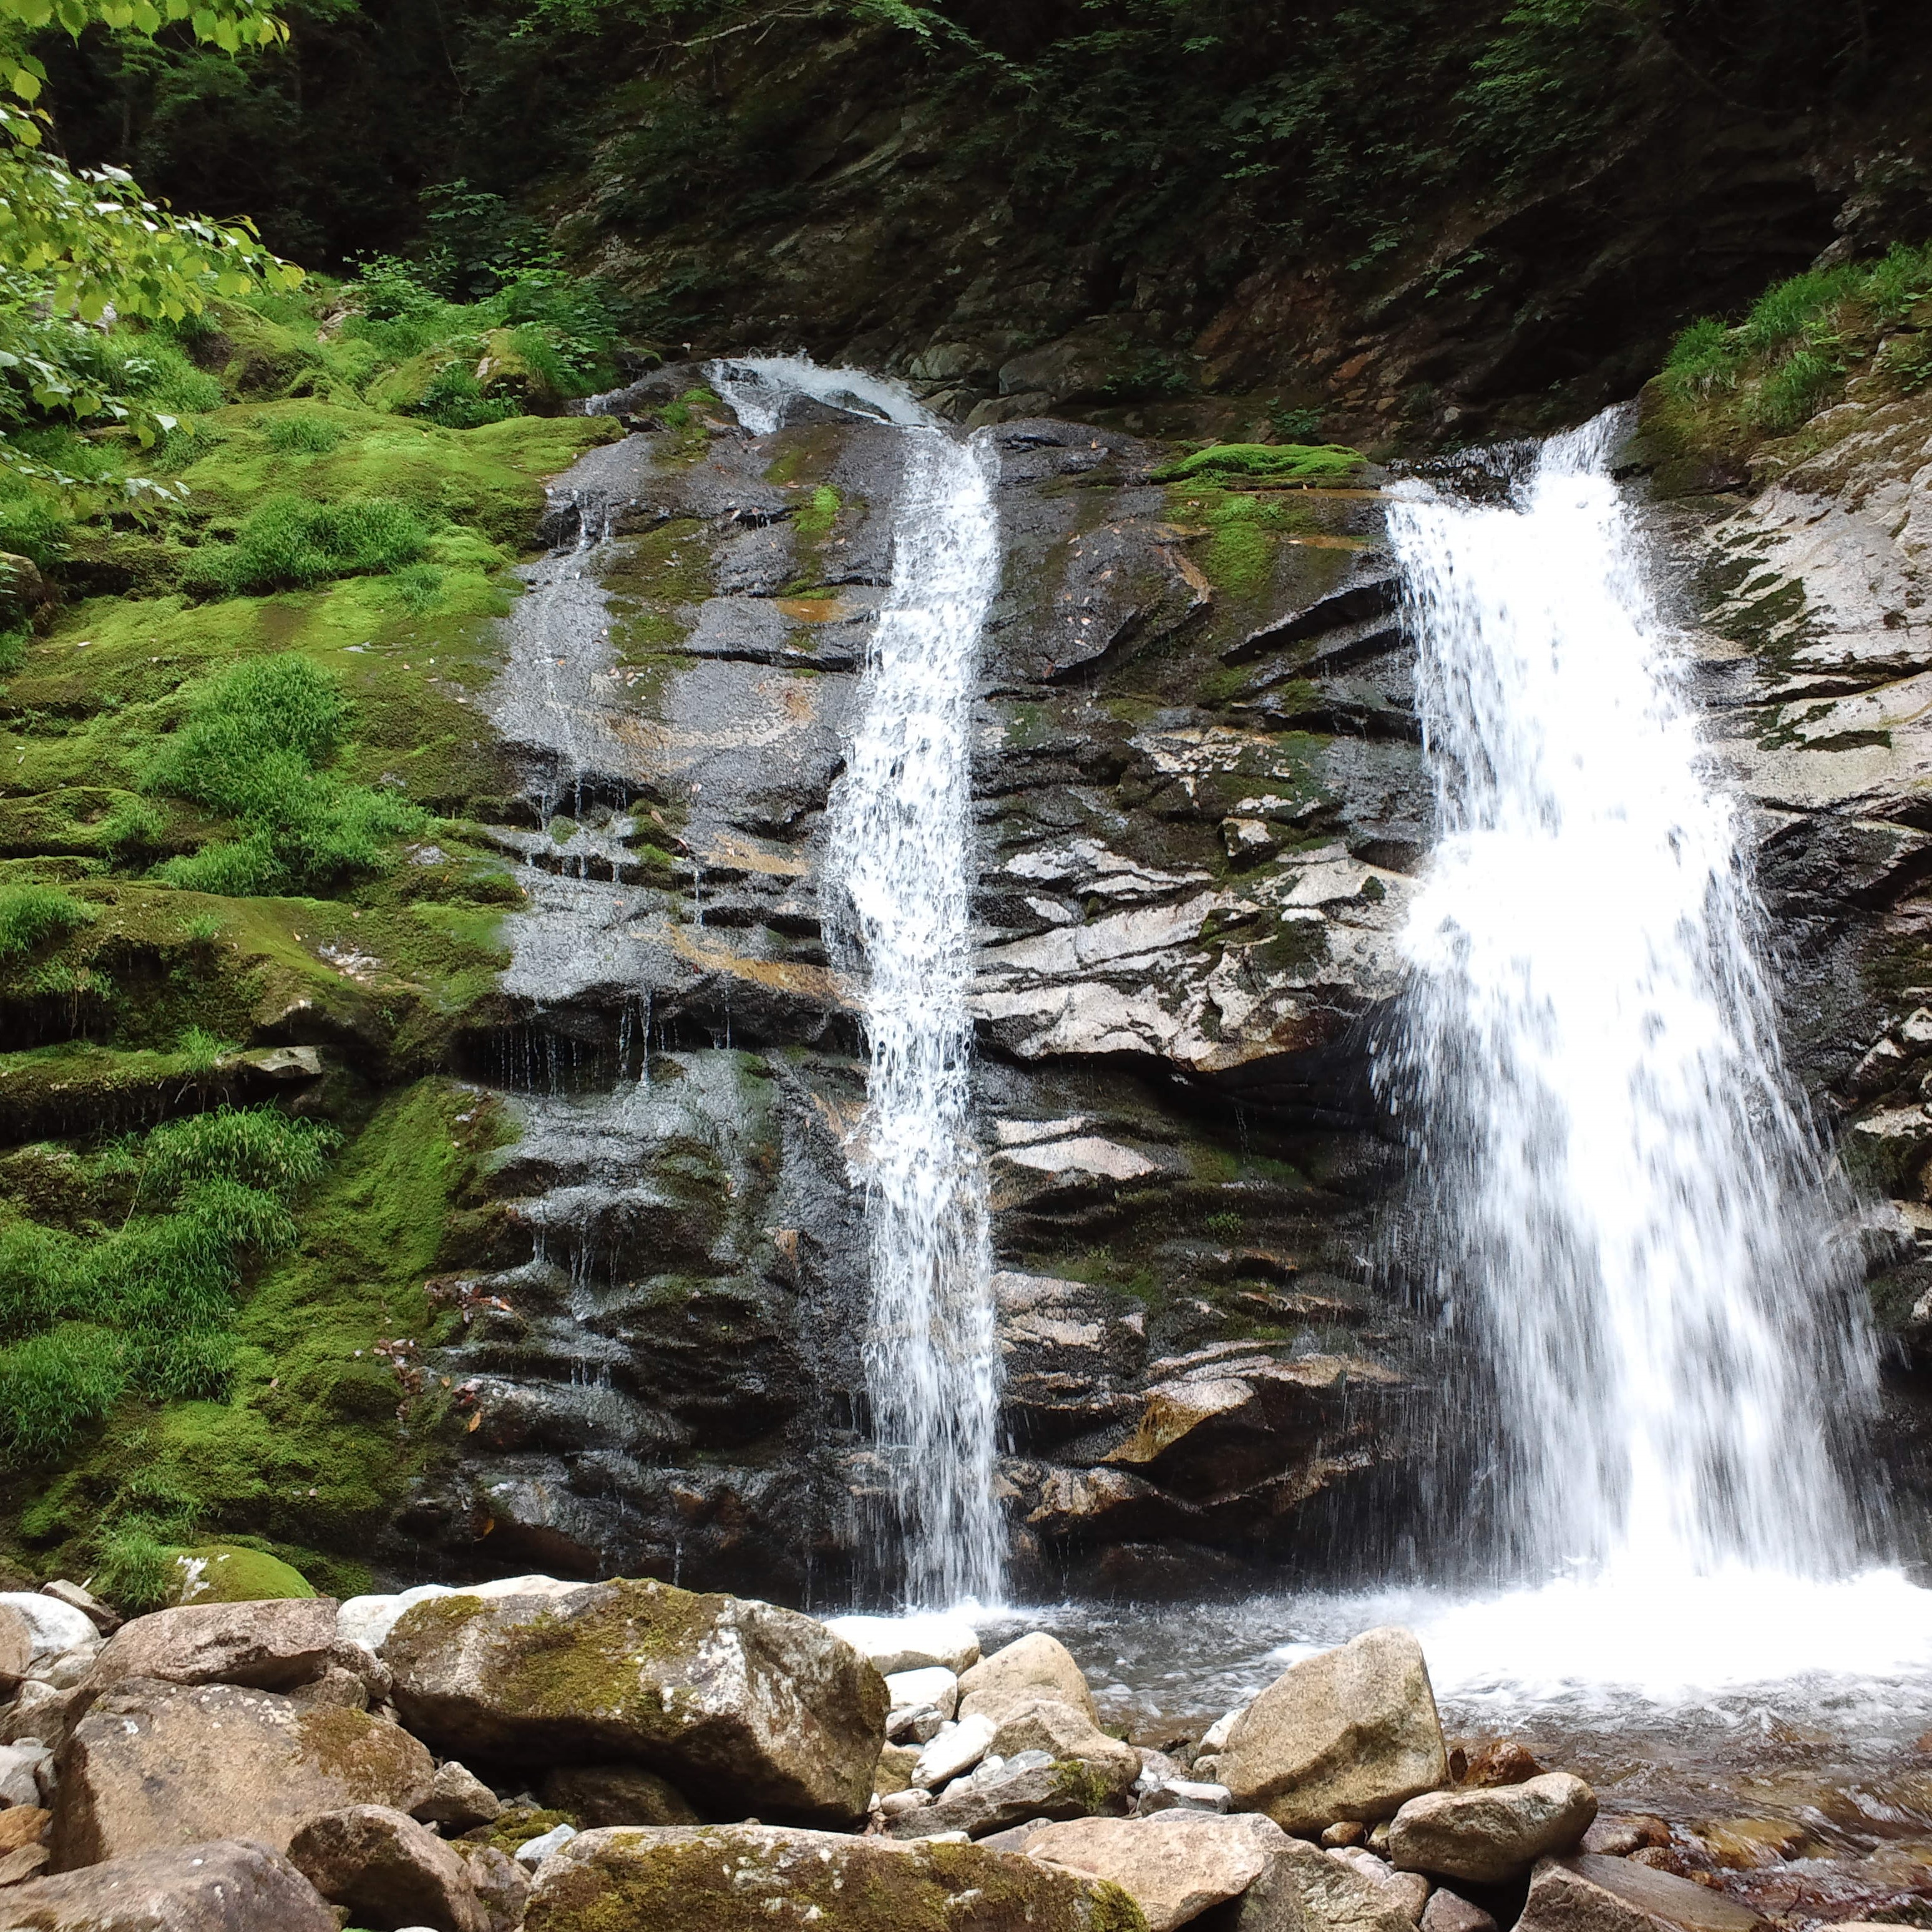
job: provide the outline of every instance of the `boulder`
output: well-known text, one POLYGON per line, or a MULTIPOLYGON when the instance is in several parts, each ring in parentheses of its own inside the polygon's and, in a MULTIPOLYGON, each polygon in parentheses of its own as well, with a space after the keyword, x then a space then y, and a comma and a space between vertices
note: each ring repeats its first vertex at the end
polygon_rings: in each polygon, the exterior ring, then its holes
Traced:
POLYGON ((1100 1731, 1082 1710, 1058 1700, 1040 1699, 1016 1706, 1001 1720, 988 1744, 988 1754, 1009 1758, 1025 1750, 1040 1750, 1057 1760, 1072 1760, 1124 1772, 1132 1782, 1138 1778, 1142 1761, 1134 1748, 1100 1731))
POLYGON ((0 1592, 0 1610, 10 1610, 27 1625, 32 1639, 28 1671, 36 1674, 59 1658, 76 1652, 91 1652, 100 1644, 99 1634, 92 1620, 80 1608, 37 1592, 0 1592))
POLYGON ((1415 1932, 1414 1922, 1389 1891, 1332 1855, 1300 1840, 1292 1839, 1277 1848, 1266 1867, 1217 1932, 1415 1932))
POLYGON ((1646 1847, 1667 1847, 1671 1841, 1670 1829, 1664 1820, 1654 1814, 1608 1815, 1600 1811, 1595 1821, 1585 1834, 1579 1849, 1586 1852, 1612 1856, 1627 1856, 1646 1847))
POLYGON ((1100 1716, 1083 1673, 1066 1648, 1046 1633, 1034 1632, 1022 1637, 968 1670, 959 1679, 959 1716, 985 1715, 993 1718, 996 1726, 1024 1706, 1049 1700, 1072 1706, 1097 1730, 1100 1716))
POLYGON ((494 1924, 506 1931, 521 1926, 531 1886, 530 1874, 509 1854, 498 1846, 458 1841, 451 1847, 464 1862, 472 1886, 494 1924))
POLYGON ((861 1655, 813 1619, 755 1600, 686 1592, 654 1581, 619 1581, 537 1595, 457 1594, 419 1602, 403 1612, 382 1649, 395 1676, 394 1700, 410 1726, 443 1750, 544 1764, 626 1760, 658 1772, 705 1808, 844 1826, 864 1816, 884 1738, 888 1702, 883 1678, 861 1655))
POLYGON ((1755 1932, 1764 1922, 1746 1906, 1714 1890, 1630 1860, 1582 1854, 1571 1858, 1545 1859, 1535 1869, 1517 1932, 1755 1932))
POLYGON ((42 1586, 40 1594, 82 1611, 104 1636, 112 1634, 124 1619, 110 1606, 102 1602, 83 1586, 67 1580, 56 1580, 42 1586))
POLYGON ((1262 1811, 1289 1832, 1307 1834, 1342 1818, 1370 1822, 1392 1816, 1406 1802, 1448 1782, 1446 1754, 1426 1664, 1417 1640, 1407 1630, 1382 1628, 1293 1666, 1252 1702, 1231 1726, 1216 1760, 1214 1778, 1229 1788, 1237 1808, 1262 1811))
POLYGON ((684 1826, 702 1823, 700 1815, 682 1796, 664 1778, 636 1765, 615 1764, 552 1768, 544 1778, 540 1794, 545 1808, 573 1814, 582 1829, 616 1826, 684 1826))
POLYGON ((1259 1877, 1287 1839, 1278 1827, 1252 1814, 1220 1817, 1169 1810, 1146 1819, 1091 1818, 1049 1825, 1028 1838, 1024 1856, 1096 1880, 1116 1883, 1140 1906, 1150 1932, 1171 1932, 1217 1904, 1240 1896, 1259 1877))
POLYGON ((1328 1855, 1379 1888, 1385 1901, 1394 1906, 1412 1924, 1418 1922, 1432 1889, 1430 1880, 1417 1870, 1396 1870, 1385 1858, 1359 1845, 1330 1849, 1328 1855))
POLYGON ((585 1586, 539 1575, 526 1575, 475 1585, 460 1591, 454 1586, 436 1584, 417 1586, 398 1593, 370 1594, 344 1600, 338 1612, 338 1632, 345 1641, 355 1642, 372 1653, 380 1650, 398 1618, 416 1603, 463 1594, 491 1600, 502 1596, 555 1597, 567 1595, 585 1586))
POLYGON ((1135 1806, 1136 1815, 1148 1816, 1165 1810, 1179 1810, 1223 1815, 1232 1808, 1231 1795, 1224 1785, 1178 1778, 1164 1779, 1142 1791, 1135 1806))
POLYGON ((128 1678, 154 1679, 186 1684, 227 1683, 263 1690, 286 1690, 319 1678, 328 1668, 336 1639, 336 1604, 329 1598, 298 1599, 196 1604, 134 1618, 109 1639, 94 1661, 89 1682, 98 1688, 128 1678))
POLYGON ((370 1803, 406 1812, 425 1798, 434 1784, 434 1763, 424 1747, 401 1728, 362 1712, 337 1708, 301 1709, 278 1694, 226 1684, 188 1686, 134 1679, 101 1695, 71 1732, 55 1809, 52 1848, 56 1869, 65 1871, 110 1858, 220 1837, 248 1838, 281 1852, 304 1822, 320 1814, 370 1803))
POLYGON ((1431 1894, 1419 1922, 1421 1932, 1498 1932, 1492 1915, 1452 1890, 1438 1886, 1431 1894))
POLYGON ((513 1856, 518 1863, 534 1871, 548 1856, 580 1835, 578 1828, 565 1821, 554 1826, 548 1831, 522 1842, 516 1848, 513 1856))
POLYGON ((1546 1773, 1522 1783, 1429 1792, 1405 1803, 1391 1822, 1388 1842, 1390 1863, 1404 1870, 1431 1873, 1480 1885, 1498 1884, 1527 1871, 1541 1856, 1564 1855, 1575 1850, 1597 1815, 1597 1798, 1588 1784, 1568 1773, 1546 1773))
POLYGON ((224 1840, 146 1852, 0 1889, 0 1928, 21 1932, 338 1932, 338 1916, 287 1859, 258 1842, 224 1840))
POLYGON ((1472 1746, 1456 1748, 1449 1753, 1451 1776, 1456 1784, 1474 1788, 1522 1784, 1544 1774, 1546 1769, 1526 1745, 1514 1739, 1505 1738, 1487 1740, 1472 1746))
POLYGON ((331 1664, 316 1679, 291 1688, 284 1693, 300 1708, 333 1707, 362 1710, 370 1708, 369 1687, 362 1677, 338 1665, 331 1664))
POLYGON ((1044 1754, 1028 1752, 1002 1765, 996 1772, 956 1780, 932 1804, 886 1810, 886 1830, 896 1838, 922 1838, 959 1831, 976 1840, 1030 1820, 1055 1821, 1125 1813, 1132 1785, 1116 1765, 1110 1769, 1075 1760, 1042 1760, 1044 1754))
POLYGON ((1025 1858, 967 1844, 932 1845, 752 1825, 680 1830, 610 1829, 583 1833, 548 1860, 538 1874, 524 1922, 524 1932, 597 1932, 618 1924, 628 1932, 759 1932, 806 1922, 823 1932, 1145 1932, 1142 1916, 1120 1892, 1025 1858))
POLYGON ((77 1687, 59 1690, 31 1678, 22 1684, 13 1702, 0 1709, 0 1744, 10 1744, 32 1738, 56 1748, 64 1739, 71 1724, 92 1700, 92 1691, 77 1687))
POLYGON ((925 1668, 944 1667, 956 1675, 980 1661, 980 1652, 976 1632, 964 1619, 941 1614, 924 1614, 895 1618, 854 1615, 827 1619, 826 1626, 858 1650, 885 1677, 925 1668))
POLYGON ((459 1762, 452 1759, 437 1767, 428 1796, 412 1808, 412 1815, 423 1821, 458 1833, 494 1821, 504 1809, 497 1794, 459 1762))
POLYGON ((292 1566, 267 1552, 227 1544, 212 1544, 175 1552, 170 1558, 168 1592, 175 1604, 196 1605, 273 1600, 316 1599, 317 1593, 304 1577, 292 1566))
POLYGON ((437 1932, 492 1932, 490 1916, 477 1893, 465 1862, 428 1826, 396 1810, 376 1805, 360 1805, 324 1814, 310 1820, 295 1835, 288 1848, 288 1858, 326 1899, 349 1909, 352 1923, 386 1926, 418 1925, 436 1928, 437 1932))
POLYGON ((26 1676, 33 1659, 35 1647, 34 1630, 16 1610, 0 1604, 0 1688, 10 1688, 26 1676))
POLYGON ((890 1710, 896 1717, 901 1711, 936 1708, 943 1720, 954 1717, 958 1700, 958 1681, 952 1672, 942 1666, 929 1666, 891 1674, 885 1678, 890 1710))

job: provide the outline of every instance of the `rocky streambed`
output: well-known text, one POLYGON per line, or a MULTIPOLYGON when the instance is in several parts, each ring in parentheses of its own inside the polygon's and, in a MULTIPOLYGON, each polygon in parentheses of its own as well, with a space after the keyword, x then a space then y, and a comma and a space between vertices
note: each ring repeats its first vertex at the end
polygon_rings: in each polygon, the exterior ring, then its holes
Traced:
POLYGON ((1114 1734, 1074 1656, 1048 1631, 1032 1628, 984 1654, 974 1627, 951 1616, 812 1618, 767 1604, 631 1579, 592 1584, 528 1575, 461 1591, 424 1586, 395 1595, 188 1604, 124 1622, 74 1584, 0 1598, 0 1925, 50 1932, 332 1932, 344 1924, 380 1932, 666 1932, 812 1924, 831 1932, 1003 1932, 1024 1927, 1111 1932, 1749 1932, 1768 1924, 1917 1920, 1932 1892, 1907 1810, 1865 1820, 1892 1841, 1861 1856, 1761 1818, 1706 1822, 1616 1808, 1574 1770, 1549 1768, 1520 1738, 1446 1738, 1421 1646, 1407 1630, 1384 1625, 1301 1658, 1210 1724, 1160 1727, 1158 1745, 1114 1734))

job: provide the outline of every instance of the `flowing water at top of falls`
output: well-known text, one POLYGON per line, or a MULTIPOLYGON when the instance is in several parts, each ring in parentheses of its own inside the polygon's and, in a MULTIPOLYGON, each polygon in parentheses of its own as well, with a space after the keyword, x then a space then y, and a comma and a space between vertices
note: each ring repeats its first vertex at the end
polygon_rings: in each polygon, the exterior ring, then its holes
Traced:
POLYGON ((1390 506, 1390 533, 1405 574, 1441 838, 1403 936, 1412 975, 1402 1041, 1383 1076, 1409 1114, 1428 1208, 1418 1236, 1451 1319, 1479 1344, 1495 1379, 1486 1508, 1505 1568, 1531 1576, 1560 1570, 1663 1587, 1738 1568, 1811 1577, 1840 1573, 1855 1556, 1854 1525, 1834 1436, 1862 1420, 1874 1394, 1873 1351, 1857 1315, 1856 1244, 1780 1055, 1738 809, 1714 784, 1678 664, 1645 587, 1637 530, 1607 470, 1613 417, 1545 444, 1508 502, 1477 502, 1412 484, 1390 506))
POLYGON ((970 764, 971 720, 980 632, 998 581, 1000 553, 986 448, 934 425, 902 391, 857 373, 778 358, 716 366, 712 378, 743 424, 759 433, 778 427, 788 392, 896 423, 906 431, 905 460, 896 505, 892 580, 869 651, 845 773, 832 794, 825 884, 825 922, 836 959, 861 983, 870 1055, 868 1113, 853 1157, 865 1181, 872 1304, 863 1357, 874 1432, 895 1504, 897 1563, 909 1600, 929 1604, 997 1596, 1002 1567, 1000 1524, 992 1490, 999 1379, 986 1182, 971 1122, 970 898, 974 871, 970 764))

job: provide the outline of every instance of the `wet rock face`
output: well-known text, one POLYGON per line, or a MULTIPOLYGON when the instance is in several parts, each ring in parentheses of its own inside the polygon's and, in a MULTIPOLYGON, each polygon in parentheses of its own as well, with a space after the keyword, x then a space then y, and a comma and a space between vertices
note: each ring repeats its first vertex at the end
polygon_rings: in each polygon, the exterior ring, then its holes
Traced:
POLYGON ((1756 815, 1758 876, 1774 926, 1789 1049, 1861 1189, 1878 1202, 1870 1237, 1873 1307, 1890 1344, 1882 1451, 1907 1491, 1924 1496, 1932 1470, 1932 1415, 1922 1380, 1932 1352, 1932 1116, 1922 1090, 1931 1053, 1932 819, 1925 797, 1932 771, 1932 404, 1923 395, 1887 401, 1855 381, 1846 400, 1808 425, 1798 454, 1760 461, 1751 483, 1714 496, 1671 497, 1669 468, 1660 473, 1659 550, 1676 568, 1674 613, 1690 626, 1697 675, 1721 755, 1756 815))
MULTIPOLYGON (((984 641, 974 783, 982 844, 980 1105, 992 1190, 1009 1456, 1001 1478, 1020 1571, 1048 1584, 1097 1550, 1119 1587, 1141 1588, 1211 1546, 1237 1564, 1290 1545, 1316 1558, 1334 1512, 1400 1517, 1421 1354, 1409 1318, 1363 1286, 1370 1216, 1396 1160, 1366 1075, 1369 1032, 1396 984, 1392 944, 1429 816, 1375 489, 1250 492, 1154 481, 1167 452, 1085 426, 1027 419, 993 430, 1004 580, 984 641)), ((500 1028, 468 1042, 469 1071, 504 1094, 518 1137, 499 1155, 467 1270, 434 1285, 465 1324, 440 1367, 473 1418, 459 1462, 400 1518, 397 1553, 427 1538, 464 1574, 638 1572, 812 1602, 868 1586, 872 1526, 886 1513, 864 1408, 862 1203, 848 1166, 866 1091, 862 1028, 828 932, 824 833, 874 615, 887 589, 904 431, 812 404, 754 438, 681 369, 658 372, 617 402, 640 433, 593 452, 553 490, 553 554, 531 568, 490 710, 526 773, 496 836, 526 868, 500 1028)))

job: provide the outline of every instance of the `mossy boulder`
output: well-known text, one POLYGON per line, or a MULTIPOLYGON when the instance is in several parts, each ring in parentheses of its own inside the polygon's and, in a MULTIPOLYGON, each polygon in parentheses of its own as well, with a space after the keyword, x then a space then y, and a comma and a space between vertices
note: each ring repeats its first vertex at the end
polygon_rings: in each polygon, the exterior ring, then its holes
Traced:
POLYGON ((764 1932, 775 1924, 811 1923, 820 1932, 1146 1932, 1142 1910, 1118 1887, 1077 1877, 1020 1856, 973 1845, 910 1843, 753 1826, 687 1829, 614 1828, 584 1832, 554 1854, 542 1867, 525 1920, 526 1932, 764 1932))
POLYGON ((484 1598, 460 1593, 414 1604, 395 1624, 382 1653, 396 1675, 395 1700, 410 1726, 446 1754, 551 1765, 622 1760, 659 1772, 713 1815, 775 1815, 812 1824, 848 1825, 864 1816, 884 1735, 888 1700, 883 1678, 856 1650, 812 1618, 756 1600, 688 1592, 652 1581, 622 1580, 558 1592, 484 1598))
POLYGON ((264 1552, 221 1544, 208 1544, 170 1552, 170 1583, 166 1601, 178 1605, 313 1598, 319 1593, 294 1567, 264 1552))

